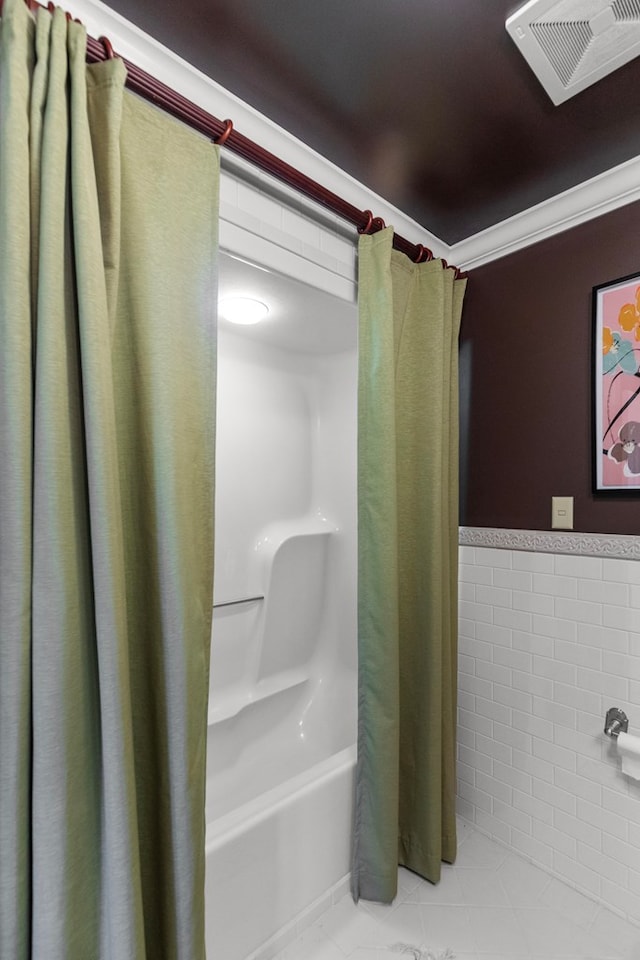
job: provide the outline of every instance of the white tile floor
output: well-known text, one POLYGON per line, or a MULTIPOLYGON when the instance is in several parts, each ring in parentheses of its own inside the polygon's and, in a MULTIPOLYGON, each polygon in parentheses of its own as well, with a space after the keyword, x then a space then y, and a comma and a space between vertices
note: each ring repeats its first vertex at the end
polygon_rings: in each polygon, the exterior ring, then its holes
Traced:
POLYGON ((640 929, 576 892, 461 822, 459 832, 459 852, 455 866, 445 866, 440 884, 433 886, 401 867, 399 874, 399 895, 392 906, 382 906, 362 901, 357 907, 347 895, 283 951, 274 960, 391 960, 562 960, 640 960, 640 929), (415 948, 402 952, 401 945, 415 948))

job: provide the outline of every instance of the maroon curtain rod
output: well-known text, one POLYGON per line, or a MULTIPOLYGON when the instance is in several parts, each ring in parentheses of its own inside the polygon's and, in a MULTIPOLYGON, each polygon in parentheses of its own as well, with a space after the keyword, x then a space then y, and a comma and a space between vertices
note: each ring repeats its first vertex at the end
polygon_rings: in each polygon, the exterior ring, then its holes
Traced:
MULTIPOLYGON (((386 227, 383 219, 374 216, 370 210, 362 211, 235 130, 231 120, 221 121, 122 57, 127 73, 126 86, 146 100, 155 104, 179 120, 203 134, 219 145, 223 145, 262 170, 338 215, 355 226, 359 233, 374 233, 386 227)), ((394 232, 393 246, 417 263, 433 259, 433 252, 421 244, 414 244, 394 232)), ((104 36, 98 40, 87 36, 87 59, 89 63, 101 62, 116 56, 109 40, 104 36)), ((42 5, 35 0, 23 0, 33 13, 42 5)), ((456 266, 456 279, 465 276, 456 266)), ((55 5, 50 1, 46 7, 51 13, 55 5)), ((4 1, 0 0, 0 16, 4 1)), ((449 266, 443 258, 443 266, 449 266)))

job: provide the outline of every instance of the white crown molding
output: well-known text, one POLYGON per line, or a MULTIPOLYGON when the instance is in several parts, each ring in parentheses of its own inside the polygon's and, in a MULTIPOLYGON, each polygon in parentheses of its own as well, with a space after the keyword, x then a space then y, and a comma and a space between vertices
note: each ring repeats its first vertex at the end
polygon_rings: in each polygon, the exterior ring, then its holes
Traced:
MULTIPOLYGON (((95 37, 108 36, 116 52, 220 119, 231 118, 238 131, 360 209, 370 209, 409 241, 428 245, 437 256, 448 256, 449 247, 425 228, 249 105, 238 98, 117 13, 99 0, 68 0, 64 8, 84 23, 89 34, 95 37)), ((286 187, 280 187, 284 194, 286 187)))
MULTIPOLYGON (((429 246, 438 255, 466 270, 471 270, 618 208, 640 198, 640 156, 451 246, 279 126, 231 93, 98 0, 68 0, 65 7, 83 22, 92 36, 108 35, 117 52, 219 118, 231 117, 237 129, 263 147, 361 209, 370 209, 412 242, 429 246)), ((296 193, 279 184, 276 191, 294 198, 296 193)), ((272 186, 274 181, 261 174, 272 186)))
POLYGON ((453 245, 449 252, 450 259, 463 269, 470 270, 514 252, 640 199, 640 157, 636 157, 504 221, 453 245))
POLYGON ((461 527, 459 529, 459 544, 463 546, 585 556, 617 559, 640 560, 640 536, 612 535, 585 533, 536 531, 495 528, 461 527))

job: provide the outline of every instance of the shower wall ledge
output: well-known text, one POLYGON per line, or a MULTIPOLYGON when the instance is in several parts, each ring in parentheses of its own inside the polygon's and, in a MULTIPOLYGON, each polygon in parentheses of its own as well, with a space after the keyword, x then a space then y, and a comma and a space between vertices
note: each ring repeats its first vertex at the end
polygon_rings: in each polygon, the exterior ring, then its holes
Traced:
POLYGON ((459 542, 461 546, 514 550, 533 552, 632 560, 640 560, 640 536, 633 536, 572 532, 560 532, 460 526, 459 531, 459 542))

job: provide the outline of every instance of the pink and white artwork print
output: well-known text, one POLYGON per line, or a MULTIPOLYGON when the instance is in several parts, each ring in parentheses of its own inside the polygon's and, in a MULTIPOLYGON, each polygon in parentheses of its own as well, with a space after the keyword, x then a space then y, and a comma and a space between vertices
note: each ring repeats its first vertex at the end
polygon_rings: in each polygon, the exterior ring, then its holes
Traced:
POLYGON ((630 492, 640 490, 640 274, 619 280, 594 288, 595 438, 595 491, 630 492))

